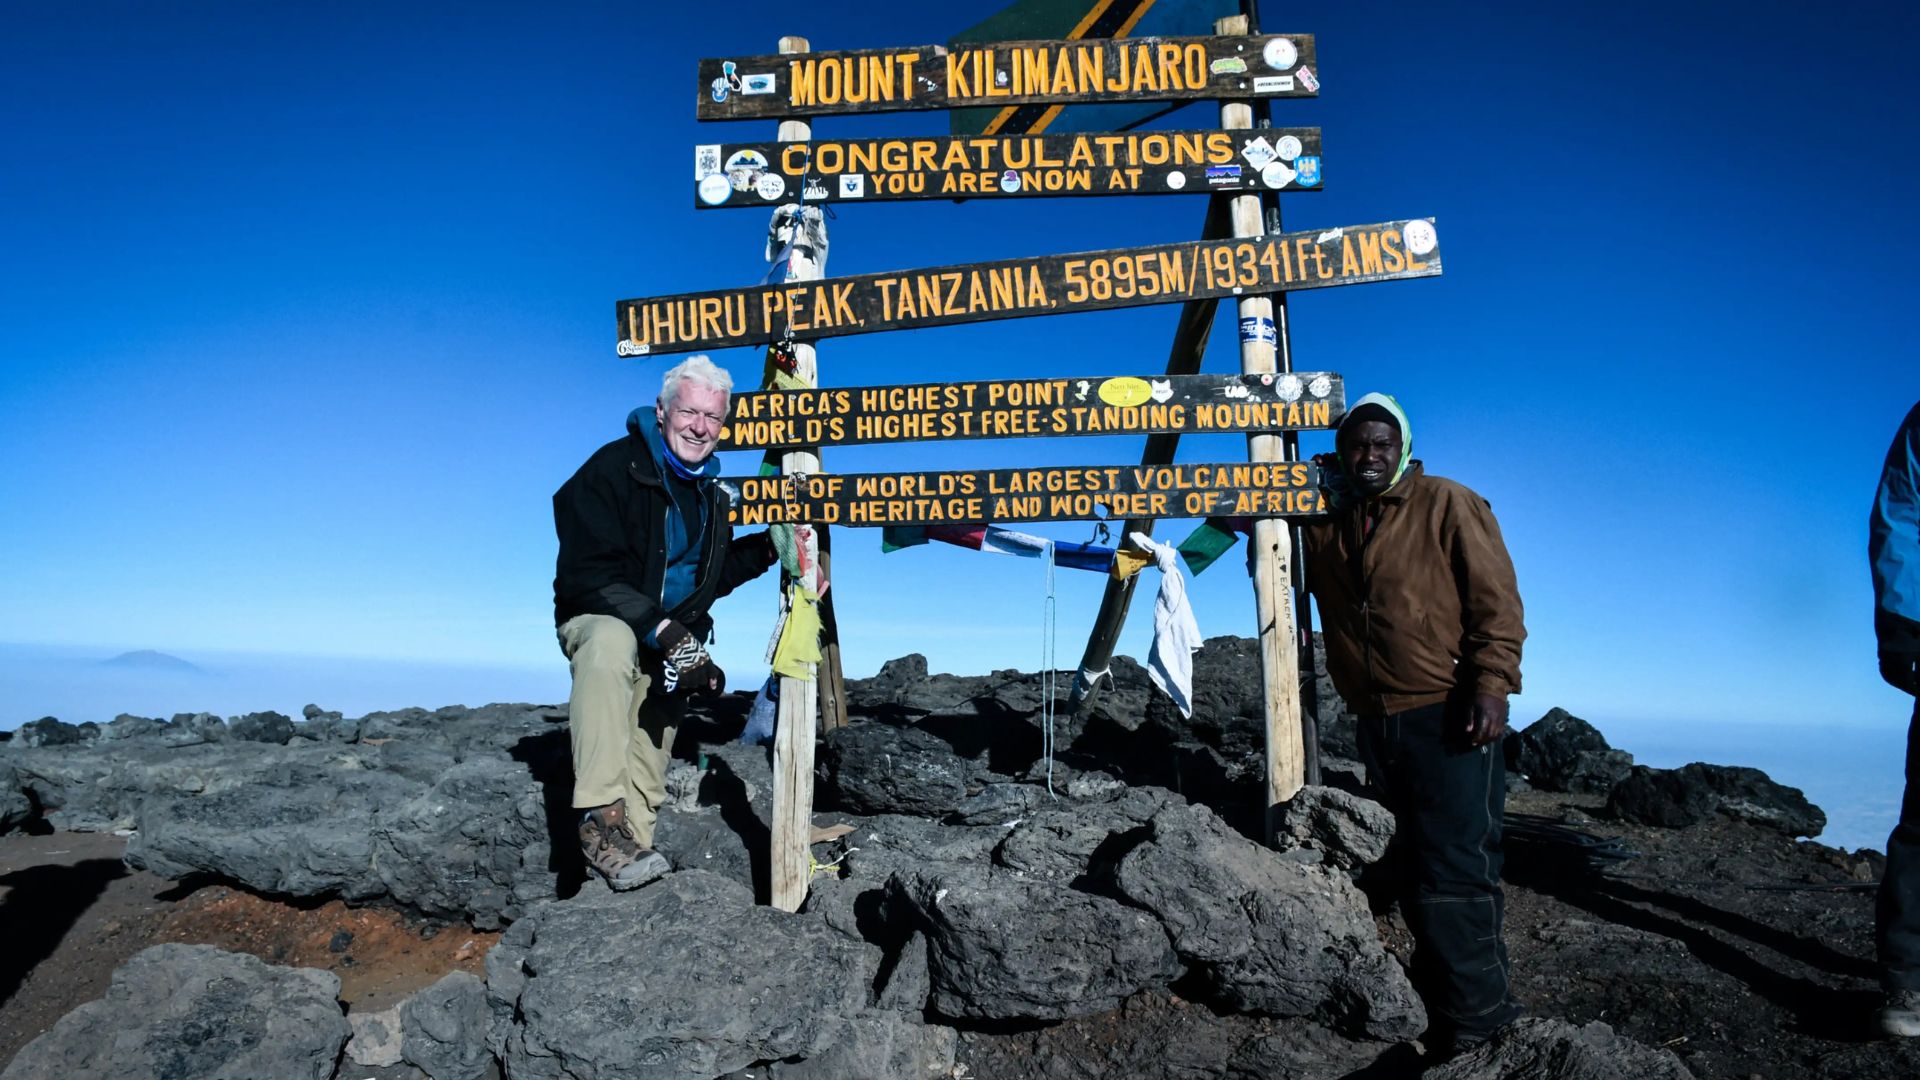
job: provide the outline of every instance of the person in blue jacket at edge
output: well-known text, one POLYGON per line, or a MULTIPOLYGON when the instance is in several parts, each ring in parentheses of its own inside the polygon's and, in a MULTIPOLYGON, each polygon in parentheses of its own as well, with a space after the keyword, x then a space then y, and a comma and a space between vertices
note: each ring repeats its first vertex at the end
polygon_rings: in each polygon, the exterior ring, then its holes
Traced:
MULTIPOLYGON (((1875 625, 1880 673, 1887 683, 1920 700, 1920 403, 1904 419, 1889 449, 1871 512, 1868 551, 1875 596, 1875 625)), ((1879 1017, 1882 1030, 1892 1036, 1920 1037, 1920 703, 1918 699, 1908 730, 1904 790, 1899 819, 1887 842, 1885 868, 1876 903, 1876 944, 1887 996, 1879 1017)))

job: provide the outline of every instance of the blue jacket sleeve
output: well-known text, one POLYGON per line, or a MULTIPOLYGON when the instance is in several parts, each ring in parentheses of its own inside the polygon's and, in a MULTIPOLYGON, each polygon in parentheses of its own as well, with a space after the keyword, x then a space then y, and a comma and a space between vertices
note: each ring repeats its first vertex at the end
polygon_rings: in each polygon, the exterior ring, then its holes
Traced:
POLYGON ((1871 511, 1868 552, 1876 604, 1876 630, 1881 651, 1899 654, 1920 654, 1920 403, 1906 417, 1889 450, 1871 511))

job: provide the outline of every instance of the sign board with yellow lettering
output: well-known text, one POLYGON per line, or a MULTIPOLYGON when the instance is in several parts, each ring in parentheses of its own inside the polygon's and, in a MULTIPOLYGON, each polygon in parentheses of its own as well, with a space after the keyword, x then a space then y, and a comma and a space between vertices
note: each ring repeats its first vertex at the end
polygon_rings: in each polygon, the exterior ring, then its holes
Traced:
POLYGON ((1327 512, 1316 467, 1308 462, 1242 463, 1227 464, 1178 464, 1147 466, 1078 466, 906 473, 782 475, 721 478, 731 498, 730 522, 738 527, 788 523, 871 526, 1219 516, 1316 516, 1327 512))
POLYGON ((1314 40, 1311 34, 1022 41, 706 59, 699 61, 696 115, 701 121, 1047 103, 1075 103, 1315 96, 1319 86, 1314 40))
POLYGON ((1013 437, 1273 431, 1335 428, 1345 415, 1344 382, 1336 373, 1304 372, 1261 375, 1190 375, 1033 379, 839 388, 751 391, 735 394, 717 448, 728 450, 1013 437))
POLYGON ((1318 190, 1322 182, 1321 132, 1319 128, 1276 128, 1238 131, 1219 130, 827 140, 702 145, 695 148, 695 204, 699 207, 766 207, 786 202, 825 202, 1050 196, 1318 190))
POLYGON ((1178 243, 854 276, 617 302, 617 353, 634 356, 752 345, 786 337, 804 339, 1168 303, 1238 294, 1296 290, 1438 275, 1443 271, 1437 233, 1432 219, 1415 219, 1242 238, 1178 243))

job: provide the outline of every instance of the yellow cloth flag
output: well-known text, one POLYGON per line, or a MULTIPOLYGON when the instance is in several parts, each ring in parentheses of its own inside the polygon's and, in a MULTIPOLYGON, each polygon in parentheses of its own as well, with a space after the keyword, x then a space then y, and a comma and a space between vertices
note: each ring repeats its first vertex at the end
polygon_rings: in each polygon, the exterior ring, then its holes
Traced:
POLYGON ((819 643, 822 627, 817 604, 818 596, 797 582, 790 586, 790 611, 773 657, 772 668, 777 675, 808 681, 814 678, 813 665, 822 659, 819 643))
POLYGON ((1112 567, 1110 573, 1115 580, 1125 581, 1141 571, 1153 562, 1153 556, 1139 551, 1123 543, 1116 548, 1112 567))

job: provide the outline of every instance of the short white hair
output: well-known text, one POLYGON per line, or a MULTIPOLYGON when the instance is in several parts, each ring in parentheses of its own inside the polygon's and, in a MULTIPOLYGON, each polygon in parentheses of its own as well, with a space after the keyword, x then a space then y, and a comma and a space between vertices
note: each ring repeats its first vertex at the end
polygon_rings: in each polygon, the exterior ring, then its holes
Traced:
POLYGON ((681 383, 689 381, 726 394, 731 394, 733 382, 731 374, 725 369, 715 364, 704 354, 695 354, 669 369, 663 379, 660 400, 663 405, 671 405, 677 397, 681 383))

